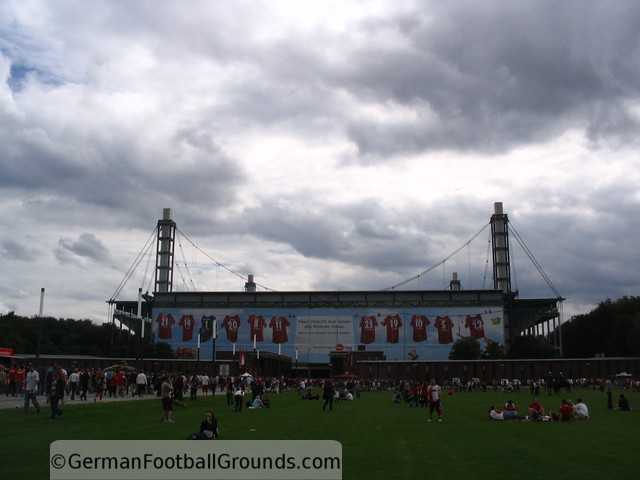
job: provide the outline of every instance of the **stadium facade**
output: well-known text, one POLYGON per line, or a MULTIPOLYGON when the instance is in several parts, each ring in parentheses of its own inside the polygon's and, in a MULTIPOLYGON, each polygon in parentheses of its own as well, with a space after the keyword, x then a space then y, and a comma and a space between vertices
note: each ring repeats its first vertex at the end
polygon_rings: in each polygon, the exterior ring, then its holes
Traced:
MULTIPOLYGON (((153 334, 155 341, 168 342, 178 358, 212 361, 217 374, 234 373, 244 368, 264 369, 268 358, 279 359, 272 364, 282 371, 282 359, 294 366, 325 371, 329 365, 331 373, 357 369, 358 362, 446 362, 456 340, 467 337, 477 338, 483 346, 493 342, 508 346, 515 336, 525 333, 540 335, 544 334, 559 346, 560 340, 550 335, 560 323, 559 298, 521 299, 511 289, 509 238, 509 223, 500 203, 496 203, 491 218, 491 232, 493 267, 493 288, 489 290, 462 290, 455 273, 447 290, 324 291, 258 291, 251 275, 242 292, 173 292, 173 270, 176 227, 169 209, 165 209, 157 227, 155 290, 152 295, 139 295, 138 302, 115 302, 113 318, 138 334, 153 334)), ((378 371, 386 370, 386 365, 376 364, 378 371)))

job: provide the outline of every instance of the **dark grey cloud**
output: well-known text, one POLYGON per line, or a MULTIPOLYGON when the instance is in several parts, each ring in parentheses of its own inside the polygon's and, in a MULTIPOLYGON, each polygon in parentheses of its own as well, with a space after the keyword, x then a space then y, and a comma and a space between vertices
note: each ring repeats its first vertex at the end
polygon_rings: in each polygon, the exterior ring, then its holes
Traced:
POLYGON ((5 238, 5 239, 0 240, 0 258, 7 260, 16 260, 24 262, 35 262, 41 254, 38 250, 31 248, 20 242, 12 239, 5 238))
MULTIPOLYGON (((584 304, 638 290, 631 265, 637 264, 637 149, 640 43, 638 2, 517 2, 496 0, 484 2, 390 2, 368 12, 367 5, 353 4, 353 19, 322 24, 309 15, 298 22, 268 4, 192 2, 190 12, 179 2, 96 3, 64 2, 54 9, 44 1, 27 13, 18 3, 0 6, 0 200, 16 232, 0 248, 2 258, 46 264, 38 248, 53 251, 58 264, 48 270, 56 279, 65 266, 93 266, 81 285, 68 288, 71 301, 106 288, 88 278, 117 283, 117 272, 143 245, 127 246, 134 253, 114 250, 114 238, 146 239, 166 206, 172 208, 179 227, 201 247, 214 245, 216 260, 271 278, 305 275, 305 288, 384 288, 411 277, 448 256, 488 222, 492 201, 503 201, 511 219, 561 293, 584 304), (470 179, 473 162, 491 165, 470 179), (93 269, 108 266, 107 281, 93 269), (386 175, 394 178, 395 192, 388 187, 386 175), (420 192, 403 191, 403 182, 420 192), (312 264, 319 272, 300 272, 312 264), (260 145, 272 148, 262 156, 260 145)), ((485 233, 467 248, 405 288, 442 288, 457 270, 465 288, 489 287, 485 233)), ((548 296, 551 292, 515 244, 514 275, 524 296, 548 296)), ((23 285, 33 285, 35 272, 21 272, 23 285)), ((1 304, 15 304, 17 287, 1 304)), ((219 269, 207 264, 207 274, 219 269)))
POLYGON ((288 245, 305 257, 334 261, 387 273, 391 275, 384 285, 392 283, 395 274, 414 275, 425 266, 443 259, 460 247, 488 222, 489 215, 487 211, 464 202, 453 202, 448 205, 443 201, 430 209, 411 209, 385 206, 379 199, 363 199, 355 202, 321 206, 302 195, 264 199, 262 207, 246 209, 240 218, 235 218, 236 225, 242 225, 240 233, 262 239, 267 242, 277 242, 288 245))
POLYGON ((384 104, 396 103, 415 109, 417 116, 409 121, 391 123, 358 118, 349 125, 349 133, 363 156, 372 155, 384 158, 394 154, 443 149, 503 152, 520 145, 549 139, 572 127, 585 130, 592 141, 599 143, 636 141, 630 134, 637 124, 638 116, 632 109, 640 94, 638 81, 640 42, 637 26, 640 12, 630 1, 606 6, 596 2, 450 2, 438 8, 430 5, 407 16, 397 16, 367 25, 367 33, 372 37, 390 30, 406 41, 401 47, 389 48, 365 45, 351 54, 355 67, 336 74, 343 86, 363 100, 384 104))
MULTIPOLYGON (((556 192, 544 185, 537 187, 535 195, 554 199, 550 203, 538 202, 539 210, 509 216, 512 222, 561 295, 568 297, 573 301, 585 301, 589 297, 602 299, 637 294, 637 276, 632 265, 640 263, 640 253, 635 245, 640 223, 636 213, 638 208, 637 190, 632 180, 626 179, 617 182, 600 185, 582 185, 579 189, 556 192)), ((516 273, 520 280, 524 294, 551 293, 516 241, 512 238, 512 249, 519 258, 516 273)))
POLYGON ((62 238, 59 240, 58 245, 54 252, 57 259, 62 263, 79 263, 81 259, 86 259, 98 263, 108 265, 113 263, 113 258, 107 247, 102 240, 92 233, 82 233, 77 240, 62 238))

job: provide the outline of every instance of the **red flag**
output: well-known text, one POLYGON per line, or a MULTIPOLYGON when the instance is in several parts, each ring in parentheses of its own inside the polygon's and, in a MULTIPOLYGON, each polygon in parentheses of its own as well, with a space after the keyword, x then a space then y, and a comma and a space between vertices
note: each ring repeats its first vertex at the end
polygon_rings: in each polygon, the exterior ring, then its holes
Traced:
POLYGON ((244 365, 245 363, 244 352, 245 351, 241 350, 239 352, 239 365, 244 365))

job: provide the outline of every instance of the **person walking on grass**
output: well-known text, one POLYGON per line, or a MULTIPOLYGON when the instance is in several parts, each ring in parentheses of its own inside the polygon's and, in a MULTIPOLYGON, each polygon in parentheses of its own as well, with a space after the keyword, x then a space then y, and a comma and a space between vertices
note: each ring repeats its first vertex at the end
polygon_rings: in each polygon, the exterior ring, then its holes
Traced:
POLYGON ((37 372, 32 364, 29 364, 29 370, 26 374, 25 379, 25 398, 24 407, 25 413, 29 412, 30 402, 36 409, 37 413, 40 413, 40 407, 37 400, 37 392, 39 381, 39 373, 37 372))
POLYGON ((613 384, 611 380, 607 379, 605 383, 605 390, 607 398, 607 409, 612 410, 613 408, 612 395, 613 397, 613 384))
POLYGON ((435 379, 432 379, 429 386, 427 390, 427 397, 429 404, 429 417, 428 422, 432 421, 434 410, 438 415, 438 421, 442 422, 441 392, 441 387, 437 384, 435 379))
POLYGON ((331 411, 332 410, 335 393, 333 385, 331 381, 327 380, 324 385, 323 390, 323 396, 324 402, 323 407, 323 411, 326 410, 326 406, 329 405, 331 411))
POLYGON ((172 396, 174 389, 169 377, 166 374, 163 378, 163 382, 161 386, 161 390, 163 411, 162 423, 175 423, 172 419, 173 404, 173 400, 172 396))
POLYGON ((52 423, 56 417, 61 418, 63 412, 58 407, 59 403, 63 400, 65 391, 65 386, 62 374, 56 370, 53 375, 52 383, 51 388, 51 401, 50 399, 52 413, 50 419, 52 423))

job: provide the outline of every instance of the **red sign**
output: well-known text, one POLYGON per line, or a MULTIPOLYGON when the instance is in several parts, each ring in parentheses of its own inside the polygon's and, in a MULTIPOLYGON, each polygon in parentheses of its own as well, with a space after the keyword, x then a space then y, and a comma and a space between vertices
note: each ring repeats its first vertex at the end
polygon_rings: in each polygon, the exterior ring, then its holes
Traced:
POLYGON ((13 357, 14 355, 14 351, 12 348, 8 348, 0 347, 0 356, 6 356, 13 357))
POLYGON ((342 344, 338 344, 335 346, 335 350, 339 352, 344 350, 344 346, 342 344))

